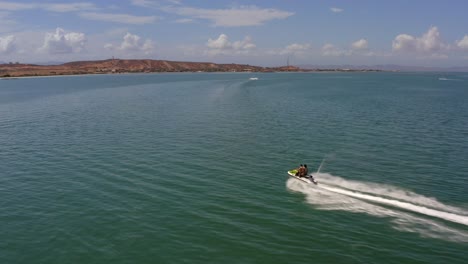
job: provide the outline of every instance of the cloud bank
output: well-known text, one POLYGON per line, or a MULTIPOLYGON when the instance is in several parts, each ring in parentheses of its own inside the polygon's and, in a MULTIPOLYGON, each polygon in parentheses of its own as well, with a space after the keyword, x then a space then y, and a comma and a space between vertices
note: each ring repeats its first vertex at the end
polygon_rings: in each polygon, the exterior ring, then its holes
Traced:
POLYGON ((344 11, 343 9, 335 7, 331 7, 330 10, 331 11, 334 13, 340 13, 344 11))
POLYGON ((29 10, 36 9, 42 9, 47 11, 58 12, 71 12, 89 10, 94 10, 98 8, 92 3, 86 2, 64 3, 20 3, 4 1, 0 1, 0 10, 13 11, 29 10))
POLYGON ((84 12, 79 14, 83 19, 102 21, 115 23, 132 24, 136 25, 149 24, 155 22, 157 18, 156 16, 136 16, 125 14, 100 13, 92 12, 84 12))
POLYGON ((208 39, 206 45, 210 50, 207 52, 211 55, 224 54, 245 54, 252 50, 256 48, 256 45, 253 43, 251 38, 247 36, 241 41, 230 42, 227 35, 221 33, 217 39, 208 39))
POLYGON ((426 33, 419 37, 415 37, 411 35, 405 34, 401 34, 395 37, 392 43, 392 47, 394 51, 407 53, 411 52, 424 53, 436 53, 441 51, 445 51, 448 49, 448 45, 443 43, 441 39, 440 34, 437 27, 431 27, 426 33))
POLYGON ((38 50, 46 52, 50 54, 58 54, 75 53, 80 52, 83 50, 87 40, 84 33, 74 32, 66 32, 61 28, 56 28, 56 31, 52 33, 46 33, 44 40, 43 46, 38 50))
POLYGON ((366 50, 368 47, 368 41, 365 39, 361 39, 357 41, 352 43, 352 45, 351 45, 353 50, 366 50))
POLYGON ((123 40, 121 44, 117 46, 113 44, 107 44, 103 47, 110 50, 115 50, 125 52, 139 53, 141 52, 145 54, 151 54, 154 50, 154 45, 152 41, 148 39, 147 38, 144 42, 140 36, 127 32, 123 38, 123 40))
POLYGON ((15 37, 12 35, 11 35, 4 37, 0 37, 0 54, 7 54, 12 53, 15 49, 16 48, 15 43, 15 37))
POLYGON ((162 8, 163 11, 176 14, 194 19, 204 19, 212 22, 213 26, 228 27, 255 26, 261 25, 269 21, 277 19, 285 19, 293 15, 295 13, 270 8, 262 9, 255 6, 241 6, 240 8, 220 9, 211 9, 187 7, 183 6, 171 6, 162 8))
POLYGON ((463 39, 456 42, 457 47, 463 50, 468 50, 468 35, 465 35, 463 39))

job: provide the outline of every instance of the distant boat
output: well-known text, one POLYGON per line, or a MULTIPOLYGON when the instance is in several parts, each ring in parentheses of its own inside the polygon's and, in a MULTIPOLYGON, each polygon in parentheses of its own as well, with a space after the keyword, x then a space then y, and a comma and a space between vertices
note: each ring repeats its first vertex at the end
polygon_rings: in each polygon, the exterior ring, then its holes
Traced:
POLYGON ((258 80, 258 78, 256 77, 253 77, 249 78, 249 80, 258 80))

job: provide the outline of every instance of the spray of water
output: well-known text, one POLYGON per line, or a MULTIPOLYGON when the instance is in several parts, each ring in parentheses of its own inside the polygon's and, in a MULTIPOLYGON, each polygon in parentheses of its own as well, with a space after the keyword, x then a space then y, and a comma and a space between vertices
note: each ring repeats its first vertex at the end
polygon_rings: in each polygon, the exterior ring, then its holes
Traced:
POLYGON ((463 209, 443 204, 434 198, 424 196, 394 186, 372 183, 356 181, 350 181, 339 177, 324 173, 315 173, 314 176, 319 179, 319 185, 313 186, 306 184, 291 178, 287 182, 287 188, 294 191, 300 192, 306 195, 306 201, 321 210, 337 210, 364 213, 378 217, 391 217, 394 228, 401 231, 416 232, 425 237, 439 238, 452 241, 461 242, 468 242, 468 232, 464 231, 463 228, 449 227, 453 223, 465 226, 468 226, 468 211, 463 209))
POLYGON ((323 165, 325 161, 325 157, 320 164, 316 173, 318 173, 316 174, 320 173, 320 171, 322 167, 322 165, 323 165))

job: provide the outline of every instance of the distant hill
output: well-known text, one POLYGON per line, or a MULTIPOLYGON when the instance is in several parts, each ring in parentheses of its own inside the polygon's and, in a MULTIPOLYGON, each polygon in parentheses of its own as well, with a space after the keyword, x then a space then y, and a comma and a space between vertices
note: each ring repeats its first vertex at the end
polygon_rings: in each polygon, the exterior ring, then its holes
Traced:
POLYGON ((44 62, 34 62, 31 64, 42 65, 60 65, 66 63, 62 61, 46 61, 44 62))
POLYGON ((274 68, 254 66, 245 64, 219 64, 208 62, 183 62, 160 60, 154 60, 144 59, 140 60, 132 59, 110 59, 106 60, 86 61, 78 61, 65 63, 57 65, 15 64, 4 64, 0 65, 0 77, 42 76, 59 75, 92 74, 119 73, 154 72, 262 72, 285 71, 300 71, 300 69, 292 66, 286 67, 272 67, 274 68))
POLYGON ((360 70, 371 69, 375 70, 388 71, 393 71, 416 72, 468 72, 468 66, 462 67, 434 67, 412 66, 406 66, 390 64, 384 65, 374 65, 370 66, 366 65, 300 65, 300 68, 312 70, 313 69, 341 69, 360 70))
POLYGON ((462 67, 433 67, 413 66, 389 65, 376 65, 375 67, 380 69, 387 70, 409 71, 422 72, 468 72, 468 66, 462 67))

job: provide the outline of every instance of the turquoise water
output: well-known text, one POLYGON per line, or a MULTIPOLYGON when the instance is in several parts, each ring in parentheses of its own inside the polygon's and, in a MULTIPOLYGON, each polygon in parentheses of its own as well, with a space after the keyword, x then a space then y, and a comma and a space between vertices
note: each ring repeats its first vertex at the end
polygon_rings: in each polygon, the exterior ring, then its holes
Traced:
POLYGON ((467 263, 468 241, 468 74, 364 73, 279 73, 275 74, 158 74, 81 76, 0 80, 0 263, 467 263), (320 185, 309 186, 287 176, 286 171, 306 162, 312 171, 321 170, 315 176, 320 185))

